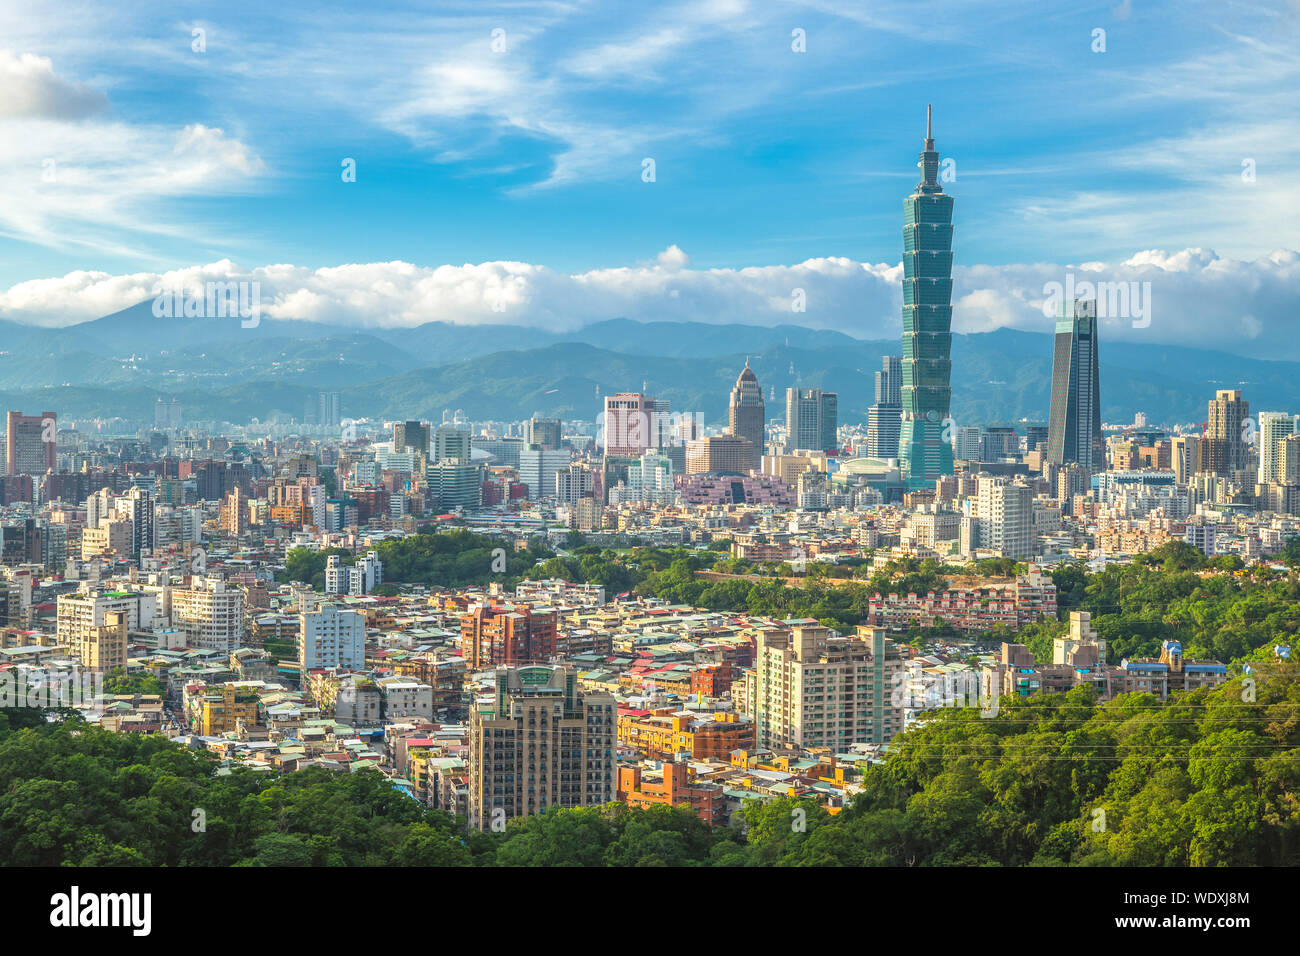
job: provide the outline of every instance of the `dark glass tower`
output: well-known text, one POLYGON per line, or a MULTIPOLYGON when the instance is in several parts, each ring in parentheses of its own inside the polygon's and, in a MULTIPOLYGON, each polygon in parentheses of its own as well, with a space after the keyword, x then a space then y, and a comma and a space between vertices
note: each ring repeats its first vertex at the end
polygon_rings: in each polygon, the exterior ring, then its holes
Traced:
POLYGON ((1095 300, 1073 302, 1073 315, 1066 314, 1064 306, 1056 327, 1047 462, 1058 465, 1077 463, 1090 472, 1105 467, 1105 448, 1102 436, 1099 402, 1099 375, 1095 300))
POLYGON ((951 338, 952 197, 944 194, 938 180, 939 156, 934 147, 929 107, 927 107, 927 132, 919 163, 922 176, 914 192, 905 199, 902 364, 902 419, 899 454, 902 476, 909 489, 925 487, 941 476, 953 474, 952 445, 943 437, 950 406, 951 338))

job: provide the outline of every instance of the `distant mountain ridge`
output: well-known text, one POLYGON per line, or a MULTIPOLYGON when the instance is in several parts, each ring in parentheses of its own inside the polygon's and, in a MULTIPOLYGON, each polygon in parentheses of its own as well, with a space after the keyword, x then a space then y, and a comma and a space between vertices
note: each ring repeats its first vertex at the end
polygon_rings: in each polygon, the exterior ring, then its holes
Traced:
MULTIPOLYGON (((320 389, 339 391, 348 417, 440 417, 443 409, 462 409, 473 419, 518 419, 535 413, 593 420, 606 394, 645 388, 681 411, 699 411, 710 424, 725 421, 728 393, 747 357, 765 391, 769 418, 782 418, 787 386, 816 387, 837 391, 842 422, 862 422, 873 399, 873 376, 883 356, 901 352, 898 340, 862 340, 835 331, 694 322, 640 322, 616 318, 562 333, 515 325, 464 326, 441 322, 400 329, 361 329, 302 321, 263 319, 256 328, 242 328, 237 319, 159 319, 147 302, 80 325, 50 330, 0 321, 0 400, 6 408, 53 408, 66 418, 123 417, 151 420, 156 397, 177 397, 188 420, 290 419, 301 416, 306 398, 320 389)), ((1100 350, 1103 421, 1129 421, 1140 410, 1153 422, 1200 422, 1216 388, 1241 387, 1253 411, 1300 408, 1300 363, 1267 361, 1190 348, 1109 343, 1102 339, 1100 350)), ((1047 419, 1053 341, 1050 334, 1006 330, 953 336, 953 412, 958 424, 1047 419)))

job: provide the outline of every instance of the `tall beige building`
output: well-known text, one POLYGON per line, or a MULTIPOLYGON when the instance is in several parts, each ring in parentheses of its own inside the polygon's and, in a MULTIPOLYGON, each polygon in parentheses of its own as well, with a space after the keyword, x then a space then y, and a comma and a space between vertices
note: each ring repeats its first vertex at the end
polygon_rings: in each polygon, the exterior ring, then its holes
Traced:
POLYGON ((755 447, 750 439, 734 435, 724 435, 700 438, 687 443, 686 454, 686 470, 687 474, 700 473, 717 473, 747 475, 755 468, 755 447))
POLYGON ((846 751, 853 743, 886 743, 903 728, 903 698, 892 691, 903 682, 903 660, 882 628, 859 627, 859 637, 833 636, 830 628, 799 624, 790 629, 760 632, 753 667, 744 673, 743 707, 755 722, 757 747, 764 748, 829 748, 833 753, 846 751))
POLYGON ((126 668, 128 643, 128 617, 125 611, 110 611, 105 614, 105 623, 100 626, 88 626, 79 629, 78 642, 74 650, 81 664, 87 668, 99 670, 106 673, 116 668, 126 668))
POLYGON ((497 668, 493 694, 477 698, 470 711, 468 813, 470 824, 481 829, 497 829, 510 819, 543 812, 552 807, 595 806, 615 800, 617 715, 613 696, 603 692, 578 692, 576 670, 570 666, 535 666, 497 668))
POLYGON ((190 646, 218 650, 228 654, 241 646, 244 629, 244 594, 241 589, 227 585, 223 580, 195 577, 188 588, 170 588, 170 608, 171 624, 186 634, 187 642, 190 646))
POLYGON ((1191 483, 1193 475, 1200 469, 1201 440, 1199 436, 1176 436, 1171 441, 1171 466, 1174 472, 1176 483, 1181 486, 1185 486, 1191 483))

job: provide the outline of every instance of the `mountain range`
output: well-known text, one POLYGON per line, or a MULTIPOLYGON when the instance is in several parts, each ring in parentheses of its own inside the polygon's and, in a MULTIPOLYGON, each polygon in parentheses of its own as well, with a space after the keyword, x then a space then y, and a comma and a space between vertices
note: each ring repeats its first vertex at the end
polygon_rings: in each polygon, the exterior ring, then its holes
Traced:
MULTIPOLYGON (((121 417, 151 421, 156 398, 176 398, 187 420, 300 420, 306 403, 318 390, 338 391, 346 417, 416 417, 440 421, 444 410, 462 410, 471 419, 517 420, 534 414, 593 420, 608 393, 643 390, 670 401, 673 411, 700 412, 708 424, 725 421, 729 391, 747 359, 764 389, 769 418, 784 418, 784 389, 795 385, 837 391, 841 423, 864 422, 883 355, 900 354, 899 340, 867 340, 790 325, 774 327, 612 319, 563 333, 522 326, 430 323, 410 328, 361 329, 303 321, 263 319, 256 327, 243 328, 238 319, 156 318, 148 301, 96 320, 54 330, 0 321, 0 406, 29 412, 54 410, 64 419, 121 417)), ((1200 422, 1216 388, 1241 388, 1253 411, 1300 408, 1300 363, 1262 360, 1191 348, 1107 342, 1099 346, 1103 421, 1128 422, 1141 410, 1154 423, 1200 422)), ((952 414, 959 425, 1047 419, 1053 344, 1051 335, 1006 329, 953 337, 952 414)))

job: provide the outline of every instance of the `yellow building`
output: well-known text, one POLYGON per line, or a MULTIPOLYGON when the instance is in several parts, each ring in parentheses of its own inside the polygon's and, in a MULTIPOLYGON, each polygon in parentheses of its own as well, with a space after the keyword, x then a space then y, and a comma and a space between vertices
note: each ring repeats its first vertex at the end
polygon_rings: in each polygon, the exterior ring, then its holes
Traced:
POLYGON ((244 690, 237 684, 226 684, 205 694, 201 703, 201 718, 200 735, 205 736, 215 736, 236 730, 240 720, 248 727, 257 724, 259 698, 256 694, 244 690))

